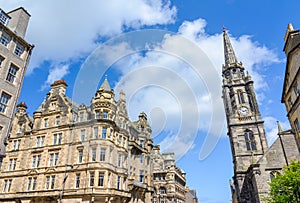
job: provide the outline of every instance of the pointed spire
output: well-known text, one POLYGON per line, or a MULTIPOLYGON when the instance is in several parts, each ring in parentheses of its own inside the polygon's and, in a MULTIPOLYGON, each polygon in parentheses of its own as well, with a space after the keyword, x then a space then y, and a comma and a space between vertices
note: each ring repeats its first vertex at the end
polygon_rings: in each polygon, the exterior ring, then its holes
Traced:
POLYGON ((226 28, 223 25, 223 32, 224 48, 224 53, 225 63, 225 67, 228 67, 232 64, 238 64, 238 61, 235 54, 232 46, 228 35, 227 32, 226 28))
POLYGON ((111 91, 111 88, 108 81, 107 76, 108 75, 105 75, 105 79, 101 85, 99 89, 102 89, 106 91, 111 91))

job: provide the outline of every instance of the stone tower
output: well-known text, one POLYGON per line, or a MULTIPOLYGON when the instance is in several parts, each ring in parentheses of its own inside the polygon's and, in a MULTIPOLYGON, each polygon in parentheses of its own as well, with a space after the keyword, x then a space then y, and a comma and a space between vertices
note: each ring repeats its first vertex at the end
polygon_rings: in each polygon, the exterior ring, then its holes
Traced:
POLYGON ((264 154, 268 147, 264 129, 264 122, 261 117, 259 110, 253 85, 253 81, 248 73, 246 73, 242 63, 238 61, 233 49, 228 35, 225 29, 223 30, 224 52, 225 63, 222 68, 223 83, 222 92, 227 121, 228 134, 230 141, 233 159, 234 169, 234 184, 236 191, 238 202, 247 202, 250 200, 254 185, 246 177, 245 179, 249 167, 254 165, 264 154))

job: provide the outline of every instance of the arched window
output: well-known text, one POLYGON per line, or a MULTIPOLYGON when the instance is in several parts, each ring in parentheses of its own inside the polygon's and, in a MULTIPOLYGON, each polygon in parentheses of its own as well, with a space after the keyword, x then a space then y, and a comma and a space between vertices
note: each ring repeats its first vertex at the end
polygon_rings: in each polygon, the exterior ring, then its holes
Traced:
POLYGON ((246 146, 248 151, 257 150, 256 145, 255 139, 252 131, 248 129, 245 130, 244 138, 245 136, 246 146))

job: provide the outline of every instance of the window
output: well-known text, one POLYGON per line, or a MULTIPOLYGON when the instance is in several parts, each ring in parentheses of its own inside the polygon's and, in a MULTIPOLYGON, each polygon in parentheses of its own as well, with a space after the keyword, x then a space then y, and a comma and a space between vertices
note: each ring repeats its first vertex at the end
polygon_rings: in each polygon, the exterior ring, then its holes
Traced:
POLYGON ((53 135, 53 145, 60 144, 62 143, 62 133, 57 133, 53 135))
POLYGON ((36 189, 37 177, 34 177, 33 180, 32 190, 35 190, 36 189))
POLYGON ((59 153, 58 152, 56 153, 50 153, 49 160, 49 166, 56 166, 58 163, 59 153))
POLYGON ((243 93, 241 90, 239 90, 237 91, 238 95, 238 99, 240 104, 246 103, 245 102, 245 101, 243 93))
POLYGON ((93 138, 96 139, 98 138, 98 127, 94 127, 94 133, 93 138))
POLYGON ((8 171, 14 171, 16 169, 16 165, 17 159, 15 158, 13 159, 9 159, 9 162, 8 171))
POLYGON ((96 148, 92 148, 92 158, 91 156, 92 161, 96 161, 96 148))
POLYGON ((139 177, 139 182, 143 183, 143 170, 140 170, 139 177))
POLYGON ((32 167, 34 168, 35 167, 39 167, 40 165, 41 157, 40 153, 39 155, 34 155, 32 158, 32 167))
POLYGON ((96 119, 100 119, 100 111, 95 111, 95 117, 96 119))
POLYGON ((160 194, 165 194, 166 193, 166 189, 164 187, 160 187, 159 192, 160 190, 160 194))
POLYGON ((10 69, 9 67, 9 71, 7 75, 6 80, 12 83, 13 83, 16 77, 16 76, 18 69, 15 65, 11 64, 10 69))
POLYGON ((43 147, 44 146, 45 136, 38 136, 36 139, 36 147, 43 147))
POLYGON ((0 23, 6 26, 9 20, 9 18, 7 14, 6 14, 2 11, 0 11, 0 23))
POLYGON ((95 173, 94 172, 90 172, 90 184, 88 185, 93 186, 94 186, 94 179, 95 175, 94 177, 95 173))
POLYGON ((10 180, 4 180, 3 193, 8 192, 10 192, 10 190, 12 183, 12 179, 8 179, 10 180))
POLYGON ((245 132, 244 137, 245 137, 246 145, 248 151, 252 150, 256 150, 256 144, 254 136, 252 131, 251 131, 247 129, 245 132))
POLYGON ((122 145, 122 136, 120 134, 119 139, 119 145, 122 145))
POLYGON ((50 176, 46 176, 45 188, 46 190, 50 189, 50 176))
POLYGON ((119 154, 118 159, 118 167, 121 167, 122 160, 122 156, 123 155, 119 154))
POLYGON ((4 45, 5 46, 7 46, 10 41, 11 41, 11 36, 9 36, 6 32, 2 30, 2 34, 0 38, 0 43, 4 45))
POLYGON ((9 101, 11 97, 11 96, 3 92, 2 93, 0 99, 0 111, 1 113, 5 113, 6 108, 9 101))
POLYGON ((51 182, 50 189, 54 189, 55 183, 55 176, 53 174, 51 177, 51 182))
POLYGON ((0 58, 0 68, 2 65, 2 61, 3 63, 4 59, 1 55, 0 58))
POLYGON ((143 140, 140 140, 139 146, 142 147, 143 147, 143 140))
POLYGON ((103 119, 107 119, 108 117, 108 112, 103 112, 103 119))
POLYGON ((142 165, 143 161, 143 155, 140 155, 140 162, 142 165))
POLYGON ((106 136, 107 128, 103 127, 102 130, 102 139, 106 139, 106 136))
POLYGON ((45 118, 44 121, 44 128, 48 127, 48 118, 45 118))
POLYGON ((80 141, 84 141, 85 139, 85 129, 81 130, 81 132, 80 141))
POLYGON ((75 183, 75 188, 79 188, 80 186, 80 174, 76 174, 75 183))
POLYGON ((27 187, 27 191, 30 191, 31 190, 32 178, 33 177, 29 177, 28 180, 27 187))
POLYGON ((78 150, 78 163, 82 163, 83 157, 83 150, 78 150))
POLYGON ((24 46, 18 43, 16 43, 16 46, 14 52, 17 56, 21 56, 24 51, 24 46))
POLYGON ((298 97, 300 93, 300 90, 298 85, 297 82, 294 86, 294 90, 296 97, 298 97))
POLYGON ((60 116, 56 116, 55 123, 56 126, 60 125, 60 116))
POLYGON ((295 119, 294 123, 295 129, 295 130, 299 132, 300 131, 300 127, 298 119, 295 119))
POLYGON ((14 140, 13 150, 18 151, 20 148, 21 140, 20 139, 18 140, 14 140))
POLYGON ((119 121, 119 127, 122 128, 123 126, 123 122, 121 118, 119 121))
POLYGON ((106 148, 101 148, 100 151, 100 161, 105 161, 106 148))
POLYGON ((121 179, 121 177, 119 175, 117 178, 117 189, 120 189, 121 179))
POLYGON ((99 172, 99 176, 98 185, 99 187, 103 187, 104 185, 104 172, 99 172))
POLYGON ((79 115, 79 120, 80 122, 84 121, 84 112, 80 112, 79 115))

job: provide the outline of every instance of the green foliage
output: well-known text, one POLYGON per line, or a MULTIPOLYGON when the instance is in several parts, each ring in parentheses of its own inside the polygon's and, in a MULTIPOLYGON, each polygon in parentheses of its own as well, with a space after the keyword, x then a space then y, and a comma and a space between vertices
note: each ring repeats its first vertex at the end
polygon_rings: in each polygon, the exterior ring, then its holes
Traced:
POLYGON ((279 174, 275 176, 272 180, 270 184, 270 193, 268 199, 267 197, 267 202, 272 203, 293 203, 300 202, 300 161, 292 161, 289 166, 284 167, 283 172, 282 174, 279 174))

